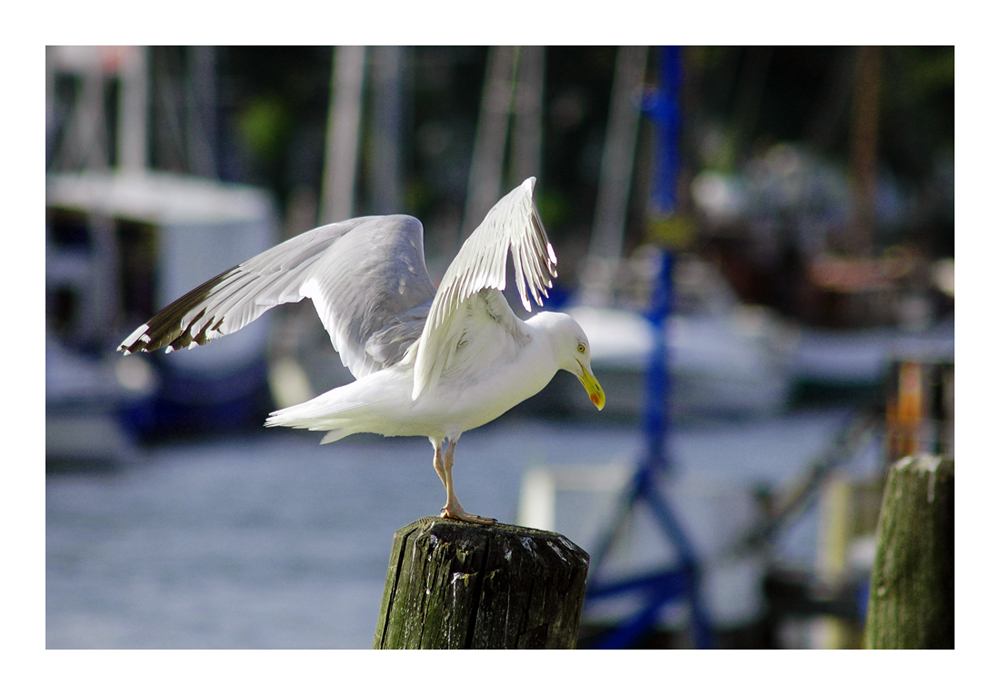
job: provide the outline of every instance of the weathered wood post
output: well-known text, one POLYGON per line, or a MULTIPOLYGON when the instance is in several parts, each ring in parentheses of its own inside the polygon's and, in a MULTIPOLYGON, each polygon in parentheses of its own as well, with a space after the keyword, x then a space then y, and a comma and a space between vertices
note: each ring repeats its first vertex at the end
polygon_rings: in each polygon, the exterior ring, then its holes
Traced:
POLYGON ((954 649, 954 459, 923 454, 903 458, 890 468, 878 524, 876 556, 873 567, 863 644, 864 648, 893 648, 904 649, 927 648, 954 649))
POLYGON ((413 648, 575 648, 584 595, 589 555, 561 534, 502 524, 486 526, 427 516, 396 531, 374 643, 376 649, 413 648))

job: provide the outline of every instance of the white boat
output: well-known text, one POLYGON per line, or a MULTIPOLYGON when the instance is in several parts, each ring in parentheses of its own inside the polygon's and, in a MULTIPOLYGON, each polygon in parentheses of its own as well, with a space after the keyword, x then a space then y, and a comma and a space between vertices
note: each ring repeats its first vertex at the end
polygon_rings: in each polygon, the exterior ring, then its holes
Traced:
MULTIPOLYGON (((669 401, 674 416, 768 416, 784 409, 792 388, 792 367, 799 333, 766 308, 741 304, 723 278, 712 266, 694 258, 682 258, 675 262, 673 310, 666 321, 667 365, 669 377, 669 401)), ((637 311, 578 305, 568 310, 591 340, 592 364, 608 396, 606 412, 626 416, 642 413, 645 391, 644 382, 654 341, 652 324, 637 311)), ((574 411, 585 411, 587 403, 567 389, 558 395, 573 404, 574 411)))
POLYGON ((823 387, 874 387, 883 383, 895 362, 911 360, 926 363, 952 363, 954 359, 954 317, 949 317, 936 324, 919 330, 906 330, 895 327, 884 327, 836 331, 819 329, 803 329, 801 339, 793 364, 793 372, 797 383, 823 387))
MULTIPOLYGON (((68 316, 51 316, 46 335, 63 342, 51 353, 74 358, 77 366, 90 363, 122 388, 153 403, 142 415, 141 429, 159 429, 174 417, 239 421, 256 391, 266 392, 268 315, 208 350, 183 351, 164 360, 157 356, 124 359, 114 351, 119 341, 138 325, 191 288, 266 249, 278 241, 278 219, 272 196, 259 188, 184 175, 147 171, 127 173, 87 171, 73 174, 49 174, 45 185, 48 222, 46 245, 46 281, 48 297, 70 296, 69 304, 76 307, 68 316), (110 372, 102 359, 85 360, 84 352, 117 360, 110 372)), ((49 386, 59 388, 52 370, 61 360, 57 356, 47 372, 49 386)), ((60 396, 49 388, 46 400, 54 404, 60 396)))
MULTIPOLYGON (((46 375, 46 466, 49 471, 91 469, 108 469, 137 463, 141 455, 129 430, 122 424, 119 413, 133 393, 122 384, 111 355, 103 359, 90 357, 70 351, 51 336, 46 336, 45 353, 46 375)), ((127 381, 131 375, 126 373, 121 376, 127 381)))

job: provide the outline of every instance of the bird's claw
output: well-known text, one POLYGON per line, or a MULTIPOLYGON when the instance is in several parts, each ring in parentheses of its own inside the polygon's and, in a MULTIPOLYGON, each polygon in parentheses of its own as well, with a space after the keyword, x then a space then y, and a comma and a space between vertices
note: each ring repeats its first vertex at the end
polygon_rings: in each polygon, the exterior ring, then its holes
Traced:
POLYGON ((466 512, 462 509, 454 510, 447 507, 443 507, 440 514, 441 518, 460 520, 470 523, 474 523, 484 525, 492 525, 496 523, 496 519, 492 518, 483 517, 466 512))

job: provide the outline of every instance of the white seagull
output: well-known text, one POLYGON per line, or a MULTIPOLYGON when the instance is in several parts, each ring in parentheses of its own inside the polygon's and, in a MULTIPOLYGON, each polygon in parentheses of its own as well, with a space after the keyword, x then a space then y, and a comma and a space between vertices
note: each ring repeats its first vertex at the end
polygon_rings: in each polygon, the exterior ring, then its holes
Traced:
POLYGON ((434 448, 434 467, 447 492, 441 517, 488 524, 495 521, 466 512, 457 499, 452 476, 455 446, 462 433, 489 422, 542 389, 561 368, 577 376, 598 409, 604 408, 605 396, 591 369, 589 341, 580 326, 567 314, 542 311, 525 321, 517 318, 503 296, 508 250, 513 258, 515 280, 525 310, 531 311, 528 291, 540 307, 555 274, 556 258, 533 202, 533 176, 500 200, 459 250, 436 291, 424 263, 422 223, 407 215, 369 216, 326 225, 298 235, 213 278, 166 307, 122 342, 118 350, 128 354, 166 347, 166 351, 198 346, 244 327, 273 306, 311 298, 336 351, 357 380, 302 403, 273 412, 264 424, 324 431, 323 445, 361 431, 390 436, 427 436, 434 448))

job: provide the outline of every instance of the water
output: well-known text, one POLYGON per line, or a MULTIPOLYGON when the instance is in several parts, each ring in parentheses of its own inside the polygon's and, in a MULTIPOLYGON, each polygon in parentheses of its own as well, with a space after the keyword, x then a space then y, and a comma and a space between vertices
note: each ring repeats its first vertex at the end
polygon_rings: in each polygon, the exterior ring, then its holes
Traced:
MULTIPOLYGON (((393 533, 417 518, 437 512, 445 493, 431 466, 432 449, 426 440, 356 436, 328 446, 318 446, 318 434, 269 430, 237 439, 165 445, 149 450, 145 462, 116 474, 48 476, 47 485, 47 647, 61 648, 369 648, 374 634, 393 533)), ((465 508, 514 523, 522 475, 529 465, 634 461, 643 442, 631 427, 587 428, 510 417, 464 435, 456 450, 456 487, 465 508)), ((713 470, 745 483, 786 481, 819 452, 844 418, 844 412, 798 413, 771 421, 679 431, 671 446, 678 465, 713 470)), ((799 530, 798 554, 807 562, 814 530, 807 521, 799 530)))

